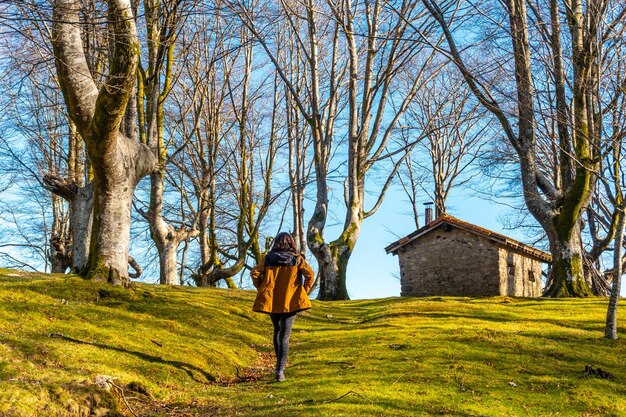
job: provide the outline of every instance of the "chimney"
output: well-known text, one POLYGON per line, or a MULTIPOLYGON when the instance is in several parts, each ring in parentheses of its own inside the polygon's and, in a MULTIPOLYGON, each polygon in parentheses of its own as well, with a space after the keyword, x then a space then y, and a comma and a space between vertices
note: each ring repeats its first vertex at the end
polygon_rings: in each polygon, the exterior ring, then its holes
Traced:
POLYGON ((428 203, 424 203, 425 209, 425 225, 427 225, 431 222, 433 221, 433 209, 432 207, 434 203, 432 202, 426 202, 428 203))

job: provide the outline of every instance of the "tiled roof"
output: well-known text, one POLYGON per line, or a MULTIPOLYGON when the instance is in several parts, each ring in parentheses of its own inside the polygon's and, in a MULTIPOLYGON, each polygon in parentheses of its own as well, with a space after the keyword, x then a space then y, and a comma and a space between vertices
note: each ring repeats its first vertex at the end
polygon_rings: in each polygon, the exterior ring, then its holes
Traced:
POLYGON ((402 238, 386 247, 385 252, 390 253, 397 254, 398 249, 415 240, 435 229, 446 224, 468 231, 510 248, 524 253, 531 257, 536 258, 545 262, 551 262, 552 259, 550 254, 510 238, 506 236, 487 229, 461 220, 449 215, 444 214, 423 227, 402 238))

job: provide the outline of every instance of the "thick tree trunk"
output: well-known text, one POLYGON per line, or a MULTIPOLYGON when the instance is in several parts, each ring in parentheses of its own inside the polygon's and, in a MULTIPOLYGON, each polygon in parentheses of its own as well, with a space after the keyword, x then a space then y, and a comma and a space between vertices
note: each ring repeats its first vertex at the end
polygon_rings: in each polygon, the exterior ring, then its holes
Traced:
POLYGON ((622 255, 623 251, 624 235, 626 223, 626 216, 622 213, 621 213, 614 242, 614 250, 613 281, 607 313, 605 332, 605 337, 614 340, 618 339, 617 320, 618 301, 620 297, 621 283, 621 275, 623 274, 622 255))
POLYGON ((128 269, 131 212, 132 197, 137 184, 141 178, 152 171, 156 165, 157 160, 147 146, 119 135, 116 148, 106 158, 92 157, 94 169, 94 196, 93 223, 87 264, 81 273, 85 278, 97 281, 104 281, 116 285, 127 285, 130 281, 128 269))
POLYGON ((570 233, 560 234, 556 232, 549 234, 550 245, 553 258, 551 271, 548 284, 544 292, 544 296, 555 297, 580 297, 592 295, 589 283, 585 277, 583 266, 583 251, 579 226, 576 226, 570 233))
POLYGON ((349 246, 333 242, 328 245, 324 245, 319 251, 314 252, 318 265, 319 282, 320 282, 318 297, 319 300, 349 300, 346 283, 347 266, 351 254, 351 250, 349 246))
POLYGON ((131 204, 134 187, 131 181, 127 180, 100 186, 96 185, 94 195, 94 210, 96 218, 93 224, 92 236, 87 266, 84 272, 84 276, 95 281, 102 281, 117 285, 127 285, 130 281, 128 270, 128 260, 130 233, 131 204))
POLYGON ((117 145, 113 151, 106 159, 92 158, 94 169, 94 216, 87 264, 82 273, 86 278, 98 281, 104 281, 117 285, 126 285, 130 282, 128 270, 130 232, 131 204, 134 191, 139 180, 153 169, 156 164, 156 159, 148 147, 138 142, 129 140, 120 135, 117 141, 117 145))
POLYGON ((177 249, 180 243, 171 239, 166 239, 164 242, 160 243, 158 248, 160 267, 160 284, 171 285, 179 285, 180 281, 178 276, 177 259, 177 249))
POLYGON ((51 257, 50 261, 51 265, 51 273, 57 273, 64 274, 66 271, 68 267, 68 263, 66 262, 60 257, 58 255, 55 250, 51 250, 51 257))
POLYGON ((318 204, 326 197, 324 189, 320 195, 320 188, 318 188, 318 203, 314 214, 309 222, 307 240, 308 246, 318 262, 318 276, 320 285, 318 299, 323 301, 338 300, 349 300, 346 283, 347 279, 347 266, 359 234, 362 222, 359 208, 349 211, 346 216, 347 220, 343 232, 339 238, 327 244, 324 241, 322 232, 325 222, 325 205, 318 204))
POLYGON ((61 261, 57 261, 58 266, 53 266, 53 271, 58 272, 64 272, 68 265, 74 273, 80 272, 86 266, 90 240, 92 223, 93 195, 93 184, 91 183, 84 187, 79 187, 73 178, 60 177, 55 175, 45 175, 43 178, 43 183, 48 190, 66 200, 70 205, 70 219, 71 249, 66 248, 69 242, 61 242, 51 241, 51 244, 59 256, 64 251, 63 256, 68 259, 69 264, 62 270, 63 266, 61 261), (58 246, 63 244, 63 248, 58 246))
POLYGON ((56 236, 50 239, 50 250, 49 259, 52 273, 65 273, 68 268, 71 267, 71 261, 70 242, 65 241, 64 236, 56 236))

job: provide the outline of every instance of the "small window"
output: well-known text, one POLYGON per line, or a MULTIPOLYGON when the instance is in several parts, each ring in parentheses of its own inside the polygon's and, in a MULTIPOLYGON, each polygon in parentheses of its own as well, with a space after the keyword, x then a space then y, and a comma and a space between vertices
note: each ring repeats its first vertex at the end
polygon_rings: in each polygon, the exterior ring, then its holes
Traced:
POLYGON ((507 269, 509 277, 510 276, 515 276, 515 265, 513 264, 508 264, 507 269))
POLYGON ((530 282, 535 282, 535 280, 536 280, 534 271, 528 271, 528 278, 530 282))

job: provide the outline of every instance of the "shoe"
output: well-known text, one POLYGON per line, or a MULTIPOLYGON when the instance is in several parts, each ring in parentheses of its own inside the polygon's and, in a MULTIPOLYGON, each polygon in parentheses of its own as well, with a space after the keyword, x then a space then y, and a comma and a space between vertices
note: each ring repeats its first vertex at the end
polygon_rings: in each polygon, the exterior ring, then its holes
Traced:
POLYGON ((285 376, 283 372, 280 372, 276 374, 276 379, 275 377, 276 382, 282 382, 286 380, 285 376))

